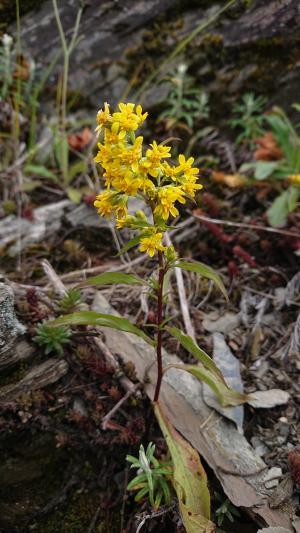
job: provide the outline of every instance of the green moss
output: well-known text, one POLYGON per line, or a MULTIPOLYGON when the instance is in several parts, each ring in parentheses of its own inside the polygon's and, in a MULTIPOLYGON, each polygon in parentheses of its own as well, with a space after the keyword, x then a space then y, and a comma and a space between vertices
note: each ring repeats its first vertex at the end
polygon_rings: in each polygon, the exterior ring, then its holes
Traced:
MULTIPOLYGON (((96 492, 87 494, 75 492, 69 501, 67 506, 54 512, 35 528, 36 533, 80 533, 87 531, 93 518, 99 507, 100 501, 100 494, 96 492)), ((109 515, 105 510, 99 516, 97 523, 97 533, 117 533, 120 529, 119 511, 109 515)))

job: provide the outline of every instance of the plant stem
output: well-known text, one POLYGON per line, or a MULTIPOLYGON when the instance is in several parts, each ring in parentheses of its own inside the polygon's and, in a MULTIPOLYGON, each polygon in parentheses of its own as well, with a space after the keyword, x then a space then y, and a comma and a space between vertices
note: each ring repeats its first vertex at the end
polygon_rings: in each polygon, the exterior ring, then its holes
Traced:
MULTIPOLYGON (((162 252, 158 252, 159 271, 158 284, 158 292, 157 315, 157 325, 160 326, 163 321, 163 288, 164 278, 166 271, 164 265, 163 255, 162 252)), ((157 402, 159 395, 163 376, 162 355, 162 331, 159 327, 157 334, 157 346, 156 350, 157 358, 157 379, 154 397, 154 402, 157 402)))
POLYGON ((64 181, 64 184, 67 185, 68 179, 68 153, 66 152, 67 138, 66 126, 67 108, 67 96, 69 72, 70 56, 76 44, 79 29, 80 21, 83 10, 83 6, 80 7, 77 14, 72 36, 69 44, 67 43, 58 8, 57 0, 52 0, 54 12, 62 46, 64 66, 63 71, 62 89, 61 100, 61 140, 62 138, 61 147, 61 164, 64 181))

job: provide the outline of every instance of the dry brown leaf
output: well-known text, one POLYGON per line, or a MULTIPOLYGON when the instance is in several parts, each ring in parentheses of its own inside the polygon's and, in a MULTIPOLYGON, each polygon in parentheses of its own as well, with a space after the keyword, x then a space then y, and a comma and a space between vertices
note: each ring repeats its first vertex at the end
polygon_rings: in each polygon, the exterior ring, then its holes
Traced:
POLYGON ((85 127, 82 131, 81 133, 73 134, 68 136, 68 140, 69 146, 73 149, 77 151, 81 151, 89 144, 93 137, 92 131, 87 127, 85 127))
POLYGON ((247 183, 247 178, 243 175, 237 173, 235 174, 226 174, 222 172, 217 171, 213 171, 211 175, 212 180, 218 183, 222 183, 226 185, 231 188, 239 188, 245 186, 247 183))
POLYGON ((259 146, 254 153, 254 159, 262 161, 274 161, 279 160, 283 158, 283 153, 278 145, 276 140, 271 132, 267 132, 265 135, 255 141, 259 146))

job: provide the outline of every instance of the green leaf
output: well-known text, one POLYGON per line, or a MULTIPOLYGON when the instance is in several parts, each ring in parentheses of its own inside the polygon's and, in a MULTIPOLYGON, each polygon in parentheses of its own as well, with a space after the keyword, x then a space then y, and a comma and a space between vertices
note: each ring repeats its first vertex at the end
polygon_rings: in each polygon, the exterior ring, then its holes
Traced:
POLYGON ((127 486, 127 490, 132 490, 138 488, 136 487, 142 483, 148 482, 147 481, 147 477, 145 473, 144 473, 135 477, 129 482, 127 486))
POLYGON ((136 236, 125 244, 121 249, 117 255, 118 256, 119 256, 125 253, 130 249, 139 244, 140 240, 140 236, 136 236))
POLYGON ((177 261, 174 266, 189 271, 194 272, 205 278, 212 280, 228 301, 227 293, 223 283, 220 277, 217 272, 210 267, 204 264, 199 262, 181 261, 177 261))
POLYGON ((53 181, 58 182, 58 179, 56 175, 51 171, 44 166, 42 165, 27 164, 24 168, 24 172, 27 176, 28 174, 32 175, 33 174, 42 177, 51 179, 53 181))
POLYGON ((55 155, 58 163, 61 170, 62 171, 66 168, 68 168, 69 154, 69 146, 68 141, 66 136, 64 137, 58 137, 56 138, 55 147, 55 155))
POLYGON ((149 284, 141 278, 137 276, 131 274, 114 272, 105 272, 105 273, 91 277, 77 285, 76 288, 79 288, 87 286, 93 286, 115 284, 126 284, 130 285, 134 284, 145 285, 149 284))
POLYGON ((68 187, 66 190, 67 194, 69 198, 73 203, 78 204, 80 203, 82 197, 82 193, 76 189, 72 187, 68 187))
POLYGON ((166 326, 164 329, 169 332, 172 336, 176 338, 184 348, 201 362, 205 368, 209 370, 215 375, 218 380, 220 380, 227 386, 221 371, 219 369, 211 357, 202 350, 194 341, 190 336, 185 334, 179 329, 175 327, 170 327, 166 326))
POLYGON ((149 487, 147 486, 144 487, 136 494, 135 499, 136 502, 140 501, 149 491, 149 487))
POLYGON ((37 179, 32 179, 34 180, 27 181, 20 184, 19 189, 21 191, 26 192, 30 192, 41 186, 43 184, 41 180, 37 179))
POLYGON ((236 406, 246 402, 249 400, 249 397, 246 395, 228 387, 223 378, 222 379, 218 378, 209 370, 201 366, 193 365, 189 365, 177 363, 168 365, 165 369, 165 371, 171 368, 177 368, 188 372, 196 377, 200 381, 202 381, 208 385, 212 389, 219 401, 222 406, 236 406))
POLYGON ((286 223, 288 214, 296 208, 300 193, 300 190, 295 187, 288 187, 290 188, 284 191, 276 198, 267 212, 268 220, 271 226, 276 227, 283 227, 286 223))
POLYGON ((73 179, 74 179, 76 175, 81 174, 87 171, 87 161, 84 159, 77 161, 70 166, 68 170, 68 183, 71 183, 73 179))
POLYGON ((273 162, 267 161, 257 161, 256 163, 250 164, 248 165, 248 169, 251 166, 254 170, 254 178, 257 180, 264 180, 272 175, 274 172, 280 165, 278 161, 273 162))
POLYGON ((163 412, 159 404, 155 404, 154 408, 156 417, 166 441, 173 463, 173 483, 178 499, 180 513, 187 533, 211 533, 215 532, 215 526, 210 520, 210 494, 207 485, 207 479, 205 471, 202 466, 198 452, 177 432, 163 412))
POLYGON ((132 333, 144 339, 148 344, 154 345, 154 341, 149 337, 140 329, 128 320, 124 318, 112 315, 98 313, 94 311, 80 311, 56 319, 47 323, 47 326, 53 327, 56 326, 64 326, 87 325, 106 327, 132 333))

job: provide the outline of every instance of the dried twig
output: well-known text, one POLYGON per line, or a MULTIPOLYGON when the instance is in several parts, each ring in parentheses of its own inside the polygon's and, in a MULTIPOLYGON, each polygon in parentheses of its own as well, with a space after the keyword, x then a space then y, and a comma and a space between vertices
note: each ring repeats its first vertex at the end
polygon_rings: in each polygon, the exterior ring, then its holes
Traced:
POLYGON ((224 220, 208 217, 192 212, 193 216, 197 219, 206 222, 240 228, 257 230, 258 231, 264 231, 279 234, 296 238, 300 238, 300 234, 290 231, 284 230, 253 224, 241 223, 224 220))
POLYGON ((102 422, 102 429, 105 430, 107 429, 107 424, 113 416, 132 394, 134 394, 140 385, 139 386, 139 383, 134 386, 134 389, 130 390, 129 389, 126 393, 108 413, 103 417, 102 422))
MULTIPOLYGON (((182 273, 181 269, 175 267, 175 273, 179 297, 181 310, 186 331, 186 333, 194 339, 195 339, 195 332, 191 321, 188 304, 182 273)), ((166 232, 165 238, 167 245, 169 246, 173 245, 169 235, 166 232)))
POLYGON ((59 277, 49 262, 45 259, 41 262, 44 271, 55 291, 60 297, 64 297, 67 293, 67 291, 64 285, 59 277))

